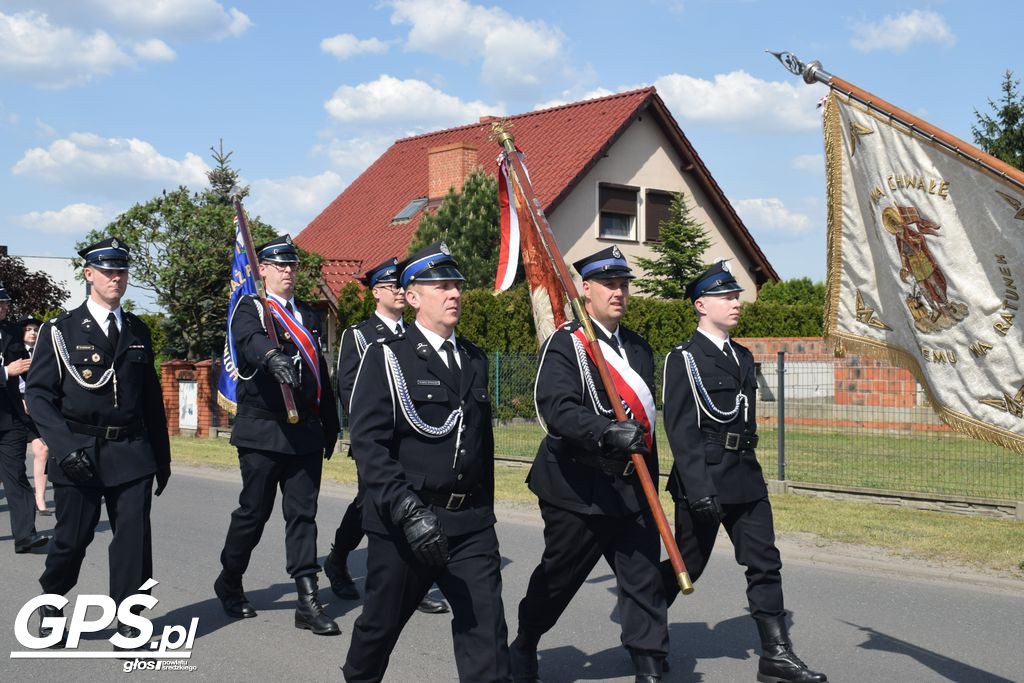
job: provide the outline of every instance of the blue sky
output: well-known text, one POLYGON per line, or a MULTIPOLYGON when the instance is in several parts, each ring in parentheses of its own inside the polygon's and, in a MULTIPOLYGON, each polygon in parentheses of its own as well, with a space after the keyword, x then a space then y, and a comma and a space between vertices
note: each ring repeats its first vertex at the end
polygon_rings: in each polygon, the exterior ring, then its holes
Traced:
POLYGON ((475 121, 482 114, 510 114, 653 84, 781 276, 824 279, 824 179, 818 101, 825 87, 803 85, 763 50, 789 50, 970 142, 975 109, 987 111, 1007 69, 1024 76, 1019 35, 1024 5, 1007 2, 890 2, 827 3, 690 0, 482 3, 457 0, 234 2, 198 0, 0 0, 0 240, 16 255, 70 255, 76 241, 132 205, 183 184, 199 190, 211 163, 209 148, 221 139, 252 191, 247 207, 280 230, 296 234, 397 137, 475 121))

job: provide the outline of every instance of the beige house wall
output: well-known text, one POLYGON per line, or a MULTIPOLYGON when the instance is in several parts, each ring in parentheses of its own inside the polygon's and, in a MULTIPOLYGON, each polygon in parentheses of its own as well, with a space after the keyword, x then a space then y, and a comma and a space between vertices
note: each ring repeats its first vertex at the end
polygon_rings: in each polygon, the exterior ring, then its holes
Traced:
POLYGON ((706 195, 698 186, 694 177, 681 171, 685 164, 652 116, 645 115, 632 124, 548 218, 559 246, 568 264, 613 244, 617 244, 636 272, 643 273, 636 263, 636 257, 653 258, 657 255, 645 241, 645 196, 648 189, 685 193, 691 209, 691 216, 708 231, 712 239, 712 246, 705 252, 704 259, 709 263, 721 258, 731 259, 732 272, 745 290, 740 296, 744 300, 756 299, 754 280, 750 273, 751 263, 743 256, 740 246, 727 232, 726 223, 714 210, 706 195), (636 223, 633 240, 599 238, 598 202, 598 187, 601 182, 640 188, 636 223))

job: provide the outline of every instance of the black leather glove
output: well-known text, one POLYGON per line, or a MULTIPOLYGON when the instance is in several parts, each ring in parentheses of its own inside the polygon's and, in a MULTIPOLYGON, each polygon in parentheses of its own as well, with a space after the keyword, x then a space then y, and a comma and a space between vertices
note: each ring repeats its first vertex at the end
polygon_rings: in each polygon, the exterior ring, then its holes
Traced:
POLYGON ((169 467, 157 469, 156 480, 157 486, 153 495, 160 496, 165 489, 169 479, 171 472, 169 467))
POLYGON ((264 360, 264 365, 266 369, 276 380, 282 384, 287 384, 297 389, 299 386, 299 378, 291 358, 280 351, 275 349, 268 353, 264 360))
POLYGON ((622 458, 624 460, 628 459, 632 453, 638 453, 647 456, 649 452, 644 437, 647 430, 638 420, 628 420, 621 422, 612 422, 605 428, 600 437, 599 444, 605 454, 622 458))
POLYGON ((717 496, 706 496, 690 503, 690 509, 693 517, 703 524, 716 526, 720 523, 722 516, 722 510, 718 500, 717 496))
POLYGON ((94 477, 93 465, 84 449, 78 449, 70 453, 63 458, 59 464, 65 475, 75 484, 82 484, 87 482, 94 477))
POLYGON ((437 516, 426 507, 415 494, 409 493, 392 508, 392 521, 401 528, 410 547, 417 559, 426 566, 439 567, 446 565, 448 557, 448 543, 437 516))

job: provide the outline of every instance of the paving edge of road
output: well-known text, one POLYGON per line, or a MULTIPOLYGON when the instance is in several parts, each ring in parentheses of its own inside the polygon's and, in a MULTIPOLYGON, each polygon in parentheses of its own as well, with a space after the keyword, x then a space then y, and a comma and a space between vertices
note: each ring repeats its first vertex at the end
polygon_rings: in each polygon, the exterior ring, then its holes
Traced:
MULTIPOLYGON (((786 533, 779 536, 777 543, 784 563, 819 565, 865 574, 880 574, 914 580, 953 584, 957 587, 1024 595, 1024 580, 1005 575, 947 563, 941 564, 922 559, 907 558, 878 547, 857 545, 830 541, 809 533, 786 533)), ((542 527, 540 511, 531 505, 498 501, 496 505, 496 513, 499 520, 542 527)), ((236 470, 190 465, 175 467, 176 474, 222 480, 237 481, 239 476, 236 470)), ((321 495, 351 499, 356 493, 355 485, 325 480, 321 486, 321 495)))

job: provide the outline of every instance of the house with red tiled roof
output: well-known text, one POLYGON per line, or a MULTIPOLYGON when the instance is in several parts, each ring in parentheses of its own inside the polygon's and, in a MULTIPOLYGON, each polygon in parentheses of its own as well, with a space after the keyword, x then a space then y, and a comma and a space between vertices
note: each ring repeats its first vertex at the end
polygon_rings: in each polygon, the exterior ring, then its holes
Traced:
MULTIPOLYGON (((691 216, 706 228, 713 242, 704 259, 728 258, 747 299, 753 299, 761 283, 778 280, 778 276, 654 88, 646 88, 508 117, 517 146, 525 152, 530 177, 567 264, 613 243, 635 264, 637 256, 656 257, 650 246, 658 240, 658 223, 667 216, 672 194, 683 191, 691 207, 691 216)), ((344 285, 367 269, 392 256, 403 258, 424 213, 434 209, 453 186, 457 191, 470 171, 479 166, 493 175, 500 147, 490 139, 492 117, 483 117, 478 123, 397 140, 310 223, 295 239, 305 249, 323 256, 324 298, 333 300, 344 285)))

